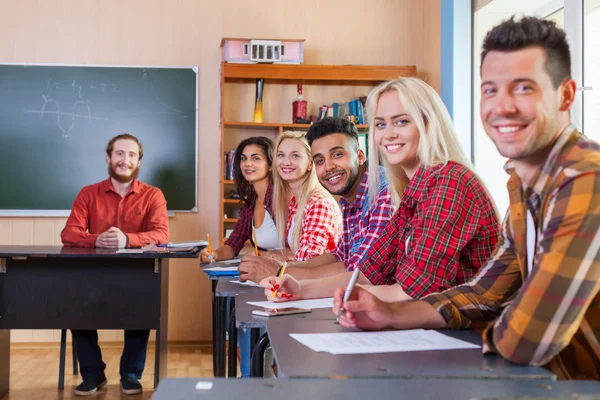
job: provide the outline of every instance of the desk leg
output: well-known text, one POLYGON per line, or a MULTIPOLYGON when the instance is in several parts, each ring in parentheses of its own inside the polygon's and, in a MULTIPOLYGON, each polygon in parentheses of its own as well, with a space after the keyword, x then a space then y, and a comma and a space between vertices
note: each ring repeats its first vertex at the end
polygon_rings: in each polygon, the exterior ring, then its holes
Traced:
POLYGON ((154 388, 156 389, 160 380, 166 378, 167 368, 167 358, 168 350, 167 337, 166 332, 162 332, 162 328, 156 331, 155 354, 154 388))
POLYGON ((217 306, 216 304, 217 300, 215 295, 216 287, 218 280, 212 280, 212 314, 212 335, 213 357, 213 373, 215 377, 218 376, 218 370, 217 345, 217 340, 216 336, 217 330, 217 320, 216 322, 217 314, 217 306))
POLYGON ((2 397, 9 392, 9 388, 10 359, 10 330, 0 330, 0 397, 2 397))
POLYGON ((230 301, 229 316, 230 320, 229 329, 229 343, 228 366, 228 377, 233 378, 237 377, 237 331, 235 313, 235 299, 233 296, 230 301))
POLYGON ((227 309, 226 310, 227 298, 225 297, 216 297, 215 301, 216 303, 216 343, 216 352, 217 368, 215 376, 218 377, 225 377, 226 369, 225 338, 226 334, 225 333, 227 329, 225 325, 225 320, 227 309))
POLYGON ((155 353, 154 386, 155 390, 161 380, 167 377, 168 334, 168 298, 169 276, 169 259, 162 259, 157 261, 160 265, 161 285, 161 294, 160 313, 159 326, 156 330, 155 353))
POLYGON ((250 349, 251 356, 254 352, 255 345, 257 344, 260 338, 260 328, 251 328, 250 333, 250 344, 251 348, 250 349))

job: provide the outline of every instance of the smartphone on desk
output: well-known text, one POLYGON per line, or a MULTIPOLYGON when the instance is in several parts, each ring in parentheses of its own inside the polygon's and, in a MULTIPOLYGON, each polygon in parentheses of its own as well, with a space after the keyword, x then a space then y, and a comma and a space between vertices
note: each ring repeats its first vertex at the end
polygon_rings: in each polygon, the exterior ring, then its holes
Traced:
POLYGON ((254 315, 269 317, 298 314, 306 313, 310 313, 312 309, 298 308, 281 308, 279 309, 276 308, 272 309, 253 310, 252 313, 254 315))

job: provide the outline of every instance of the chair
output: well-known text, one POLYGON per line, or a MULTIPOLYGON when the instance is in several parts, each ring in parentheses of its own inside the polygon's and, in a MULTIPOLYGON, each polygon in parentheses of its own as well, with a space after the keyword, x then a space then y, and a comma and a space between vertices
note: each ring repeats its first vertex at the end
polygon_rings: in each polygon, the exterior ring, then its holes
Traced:
MULTIPOLYGON (((59 365, 59 372, 58 389, 63 391, 64 387, 65 359, 66 357, 66 331, 64 328, 61 332, 60 354, 59 365)), ((78 375, 78 363, 75 345, 73 337, 72 339, 72 353, 73 371, 73 375, 78 375)))

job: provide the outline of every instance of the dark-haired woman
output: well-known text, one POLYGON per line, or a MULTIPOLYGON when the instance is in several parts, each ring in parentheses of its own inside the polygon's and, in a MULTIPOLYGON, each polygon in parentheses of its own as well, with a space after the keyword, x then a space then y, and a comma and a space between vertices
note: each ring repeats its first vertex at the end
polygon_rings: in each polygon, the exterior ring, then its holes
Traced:
POLYGON ((240 197, 244 204, 240 211, 240 215, 232 233, 223 246, 216 249, 210 254, 206 248, 200 254, 202 262, 209 262, 211 254, 215 261, 232 259, 240 252, 247 240, 251 240, 254 245, 253 230, 256 229, 256 239, 258 247, 263 250, 273 250, 279 247, 276 227, 272 212, 272 179, 271 175, 272 155, 274 146, 271 139, 264 137, 253 137, 243 140, 237 147, 234 158, 234 178, 240 197))

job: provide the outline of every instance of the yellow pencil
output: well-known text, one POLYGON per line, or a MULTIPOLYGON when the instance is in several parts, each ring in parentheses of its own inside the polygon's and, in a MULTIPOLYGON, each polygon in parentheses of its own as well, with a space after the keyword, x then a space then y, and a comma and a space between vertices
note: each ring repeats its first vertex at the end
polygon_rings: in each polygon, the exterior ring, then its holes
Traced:
MULTIPOLYGON (((279 277, 283 275, 286 267, 287 266, 287 262, 285 262, 281 268, 278 275, 277 276, 279 277)), ((272 298, 275 298, 277 293, 277 290, 275 290, 272 294, 272 298)))
POLYGON ((256 256, 259 256, 259 253, 257 243, 256 235, 256 231, 253 227, 253 239, 255 248, 255 252, 256 256))
POLYGON ((211 243, 210 236, 211 235, 207 234, 207 250, 209 254, 209 256, 208 257, 211 263, 215 261, 212 255, 212 248, 211 243))

